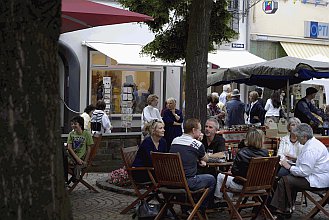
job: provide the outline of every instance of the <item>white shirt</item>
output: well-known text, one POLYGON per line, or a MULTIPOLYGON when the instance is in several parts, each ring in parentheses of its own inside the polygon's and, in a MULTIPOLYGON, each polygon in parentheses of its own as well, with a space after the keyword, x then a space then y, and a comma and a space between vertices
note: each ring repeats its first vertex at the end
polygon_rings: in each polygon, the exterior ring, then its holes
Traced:
POLYGON ((219 101, 222 102, 225 106, 227 99, 226 101, 226 97, 228 93, 225 91, 223 91, 219 97, 219 101))
POLYGON ((248 114, 246 124, 251 124, 250 121, 250 114, 253 107, 257 102, 258 100, 255 101, 250 104, 249 114, 248 112, 248 114))
POLYGON ((141 126, 143 130, 143 128, 145 123, 152 121, 152 120, 156 119, 160 121, 162 121, 162 119, 158 109, 153 107, 154 106, 149 105, 147 106, 143 109, 142 116, 142 124, 141 126))
POLYGON ((313 138, 307 141, 302 149, 300 154, 297 158, 296 165, 291 167, 290 172, 295 176, 305 177, 310 184, 311 187, 322 188, 329 187, 329 154, 327 149, 323 143, 313 137, 313 138))
POLYGON ((98 116, 102 115, 101 118, 102 116, 101 124, 102 122, 102 127, 101 131, 92 131, 93 134, 98 134, 96 135, 107 133, 111 133, 112 126, 110 120, 108 116, 104 111, 100 110, 95 110, 92 115, 92 117, 91 122, 98 121, 97 118, 98 116))
POLYGON ((273 103, 272 105, 272 101, 271 99, 267 99, 267 101, 264 108, 266 111, 265 117, 272 116, 280 116, 280 107, 278 108, 274 108, 273 103))
POLYGON ((286 159, 285 155, 289 155, 295 157, 296 159, 299 155, 303 146, 297 141, 294 143, 293 144, 290 140, 290 135, 288 134, 280 139, 280 143, 277 155, 280 156, 280 160, 282 160, 286 159))
POLYGON ((91 117, 85 112, 81 114, 81 118, 82 116, 84 120, 84 130, 86 130, 90 132, 91 132, 90 124, 91 120, 91 117))

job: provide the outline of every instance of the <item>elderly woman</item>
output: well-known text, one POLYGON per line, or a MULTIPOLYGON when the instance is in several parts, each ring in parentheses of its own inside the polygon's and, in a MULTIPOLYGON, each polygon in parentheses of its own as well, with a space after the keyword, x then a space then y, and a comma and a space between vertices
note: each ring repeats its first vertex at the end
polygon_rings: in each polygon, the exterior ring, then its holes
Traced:
POLYGON ((264 121, 264 109, 262 105, 258 99, 259 97, 258 93, 255 91, 251 91, 249 94, 249 99, 250 103, 249 107, 246 111, 247 116, 248 116, 247 120, 247 124, 250 124, 263 125, 264 121))
POLYGON ((167 101, 167 108, 163 113, 163 119, 165 126, 165 132, 164 137, 166 140, 169 149, 172 142, 174 138, 175 138, 182 135, 182 131, 183 115, 181 110, 176 109, 176 100, 173 98, 168 98, 167 101))
MULTIPOLYGON (((289 132, 289 134, 285 136, 280 139, 280 143, 277 155, 280 156, 280 161, 287 160, 291 162, 295 162, 302 149, 302 145, 298 142, 297 137, 294 133, 291 132, 292 129, 301 123, 299 119, 295 117, 288 119, 288 121, 287 128, 289 132)), ((278 176, 282 177, 280 176, 288 175, 289 173, 290 172, 283 167, 281 167, 277 175, 278 176)))
MULTIPOLYGON (((234 160, 231 171, 234 176, 240 176, 245 178, 247 174, 249 165, 251 158, 256 157, 264 157, 268 156, 268 150, 263 148, 264 137, 264 133, 258 129, 250 128, 246 136, 245 143, 245 147, 239 150, 234 160)), ((218 206, 222 207, 227 206, 226 202, 223 199, 223 195, 220 191, 222 186, 225 175, 223 174, 218 174, 217 179, 217 183, 216 187, 215 196, 221 200, 218 206)), ((229 175, 225 186, 235 189, 239 190, 243 187, 241 182, 237 179, 229 175)))
MULTIPOLYGON (((132 165, 134 167, 152 167, 151 152, 168 152, 166 141, 163 137, 165 131, 163 122, 159 121, 156 119, 145 125, 145 129, 149 134, 143 141, 139 147, 139 148, 134 161, 132 165)), ((146 182, 150 181, 150 179, 147 171, 143 170, 141 171, 133 171, 132 175, 135 181, 138 182, 146 182)))
MULTIPOLYGON (((145 131, 144 127, 146 123, 150 122, 155 119, 162 121, 162 119, 159 110, 156 108, 158 103, 158 96, 154 94, 152 94, 148 96, 147 101, 148 106, 145 107, 142 112, 141 125, 142 132, 143 131, 145 131)), ((146 131, 145 133, 147 133, 146 131)))

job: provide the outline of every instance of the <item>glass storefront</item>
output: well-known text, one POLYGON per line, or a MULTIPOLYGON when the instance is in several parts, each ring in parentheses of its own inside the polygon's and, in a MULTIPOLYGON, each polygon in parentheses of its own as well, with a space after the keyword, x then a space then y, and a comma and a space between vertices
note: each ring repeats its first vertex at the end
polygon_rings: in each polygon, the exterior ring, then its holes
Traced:
POLYGON ((90 56, 91 60, 91 104, 96 104, 97 100, 104 100, 106 104, 106 112, 110 114, 123 114, 122 104, 124 101, 131 103, 131 114, 140 114, 147 103, 146 101, 149 94, 154 93, 154 71, 145 71, 145 68, 128 66, 118 66, 115 60, 97 52, 92 51, 90 56))

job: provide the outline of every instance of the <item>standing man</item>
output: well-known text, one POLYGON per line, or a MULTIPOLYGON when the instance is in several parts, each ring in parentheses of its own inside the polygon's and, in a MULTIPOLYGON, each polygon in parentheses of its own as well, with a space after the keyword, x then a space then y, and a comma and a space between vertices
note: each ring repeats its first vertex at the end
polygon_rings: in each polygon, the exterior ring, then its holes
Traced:
POLYGON ((271 205, 276 208, 277 213, 283 214, 287 212, 287 210, 290 215, 296 198, 297 190, 306 190, 314 188, 324 188, 329 187, 329 154, 325 145, 314 137, 312 129, 308 124, 303 123, 296 126, 292 131, 297 137, 300 144, 304 145, 300 153, 297 157, 296 165, 291 165, 285 160, 280 162, 283 167, 290 171, 290 175, 281 178, 274 193, 271 205))
POLYGON ((205 146, 205 150, 207 153, 207 150, 213 150, 213 153, 221 152, 226 150, 225 147, 225 140, 221 135, 217 134, 217 132, 219 129, 219 125, 218 121, 214 118, 208 118, 205 125, 205 133, 202 140, 202 144, 205 146))
POLYGON ((240 94, 238 89, 234 89, 231 96, 232 96, 231 100, 226 103, 226 110, 227 112, 225 124, 226 126, 230 127, 233 125, 241 125, 245 124, 245 120, 244 116, 245 112, 245 105, 240 99, 240 94))
POLYGON ((205 147, 199 140, 202 136, 201 129, 201 125, 199 119, 189 119, 185 122, 184 129, 184 134, 181 136, 174 139, 171 146, 170 153, 180 153, 186 177, 188 185, 191 190, 196 190, 204 188, 209 188, 209 192, 207 196, 201 205, 200 210, 203 216, 205 216, 205 211, 207 207, 208 202, 213 203, 214 193, 216 182, 215 177, 209 174, 205 174, 197 175, 197 167, 198 163, 204 164, 208 161, 208 157, 205 151, 205 147))
POLYGON ((306 90, 306 96, 298 101, 295 107, 295 109, 294 116, 300 119, 301 122, 309 124, 314 128, 318 127, 322 122, 319 118, 321 117, 324 118, 324 114, 317 108, 312 104, 312 100, 315 98, 316 94, 318 91, 316 88, 312 87, 308 87, 306 90))
POLYGON ((223 91, 219 97, 219 101, 225 105, 227 100, 226 98, 228 93, 232 92, 231 91, 231 87, 230 84, 226 84, 228 85, 223 85, 223 91))

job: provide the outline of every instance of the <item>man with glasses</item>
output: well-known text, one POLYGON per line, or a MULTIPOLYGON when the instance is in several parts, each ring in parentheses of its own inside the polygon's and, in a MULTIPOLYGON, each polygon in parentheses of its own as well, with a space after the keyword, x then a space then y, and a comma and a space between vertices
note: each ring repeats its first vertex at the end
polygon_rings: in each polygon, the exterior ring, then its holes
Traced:
MULTIPOLYGON (((204 188, 209 188, 209 192, 207 196, 201 205, 200 208, 202 214, 205 215, 205 211, 209 201, 211 205, 213 203, 213 199, 216 181, 214 177, 210 174, 203 174, 197 175, 197 167, 198 163, 205 165, 208 160, 204 145, 199 141, 203 135, 201 131, 201 125, 199 119, 188 119, 184 125, 184 134, 181 136, 174 139, 170 149, 170 153, 175 153, 179 152, 181 157, 188 185, 191 190, 196 190, 204 188)), ((185 209, 181 211, 186 211, 185 209)))
POLYGON ((275 211, 279 214, 291 214, 296 197, 297 191, 318 188, 324 188, 329 187, 329 154, 325 145, 314 137, 312 129, 308 124, 302 123, 295 127, 292 131, 297 137, 297 140, 304 146, 301 150, 300 154, 297 156, 297 160, 295 165, 289 163, 285 160, 281 161, 281 165, 285 168, 290 171, 290 174, 280 179, 274 194, 271 205, 278 210, 275 211))

